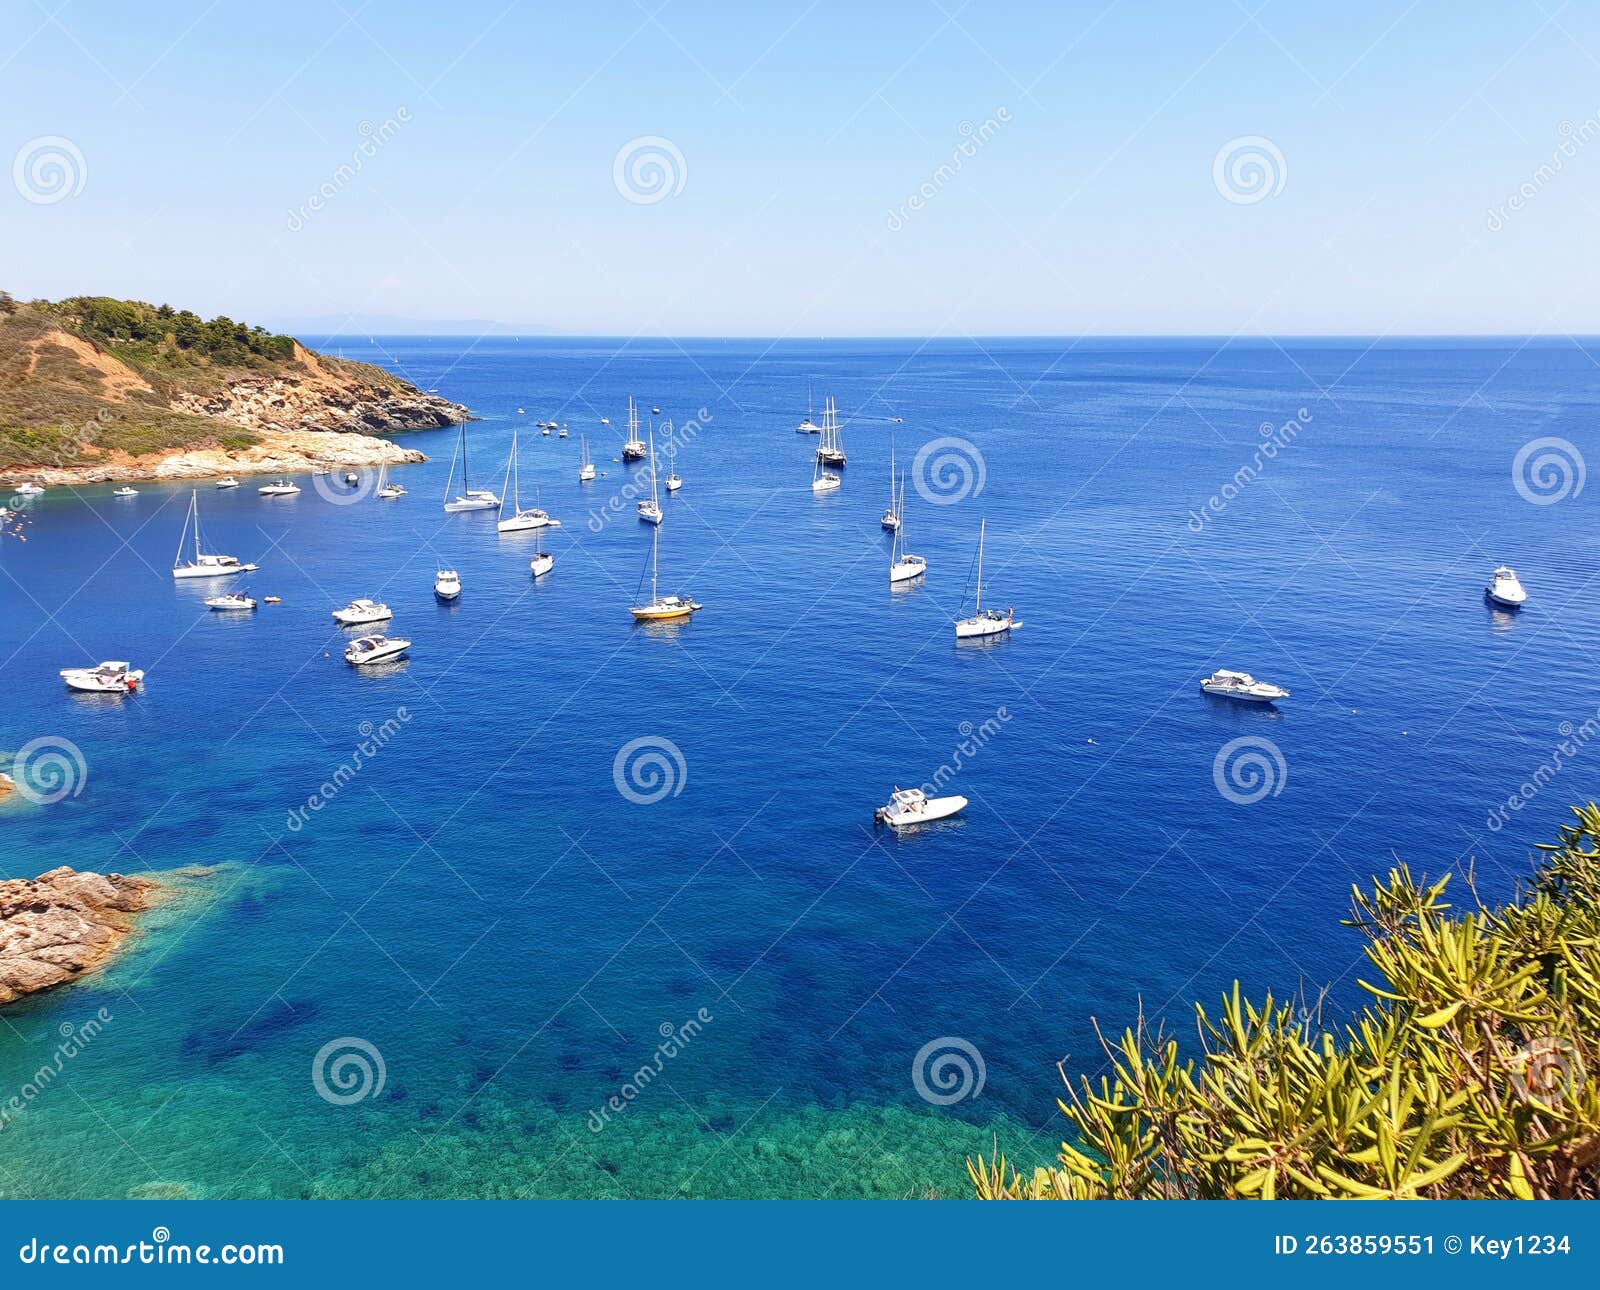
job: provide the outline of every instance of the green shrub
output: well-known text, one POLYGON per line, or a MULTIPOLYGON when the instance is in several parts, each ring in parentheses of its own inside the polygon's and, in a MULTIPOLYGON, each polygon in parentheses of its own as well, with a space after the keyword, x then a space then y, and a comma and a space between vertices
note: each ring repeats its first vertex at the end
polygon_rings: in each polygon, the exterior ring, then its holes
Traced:
POLYGON ((1600 1061, 1600 807, 1580 807, 1510 904, 1455 913, 1443 898, 1449 879, 1419 884, 1403 866, 1369 891, 1354 889, 1351 926, 1360 930, 1377 980, 1361 983, 1373 1000, 1336 1031, 1269 996, 1258 1006, 1242 998, 1237 982, 1215 1018, 1197 1006, 1199 1057, 1181 1057, 1178 1042, 1141 1022, 1109 1049, 1112 1073, 1095 1081, 1083 1077, 1059 1103, 1076 1140, 1063 1143, 1058 1165, 1022 1177, 999 1154, 967 1163, 977 1195, 989 1199, 1188 1198, 1594 1198, 1600 1194, 1600 1081, 1591 1076, 1600 1061))

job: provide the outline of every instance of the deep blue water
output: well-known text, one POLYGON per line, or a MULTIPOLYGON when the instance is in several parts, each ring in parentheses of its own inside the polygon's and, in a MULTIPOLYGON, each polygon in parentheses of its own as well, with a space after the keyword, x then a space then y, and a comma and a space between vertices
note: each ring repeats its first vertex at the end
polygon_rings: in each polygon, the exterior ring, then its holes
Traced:
POLYGON ((80 747, 89 771, 77 797, 0 808, 4 874, 222 865, 100 979, 0 1014, 0 1094, 51 1058, 62 1026, 106 1008, 115 1018, 4 1131, 0 1187, 8 1195, 118 1195, 155 1186, 198 1194, 883 1194, 962 1189, 961 1157, 997 1133, 1015 1158, 1049 1157, 1058 1072, 1099 1068, 1091 1017, 1118 1029, 1142 1006, 1192 1034, 1189 1006, 1228 985, 1358 1003, 1359 940, 1340 925, 1350 886, 1400 860, 1433 874, 1473 860, 1485 896, 1500 896, 1600 774, 1600 751, 1582 753, 1498 833, 1485 820, 1597 706, 1594 489, 1538 506, 1513 487, 1513 460, 1525 442, 1553 435, 1593 456, 1597 359, 1578 342, 715 342, 385 340, 343 349, 471 406, 474 482, 498 486, 513 424, 522 425, 522 490, 566 523, 544 539, 557 568, 530 582, 531 537, 496 537, 492 515, 440 513, 454 430, 403 436, 432 460, 400 471, 408 498, 336 506, 310 486, 290 501, 200 489, 210 544, 263 566, 247 586, 284 602, 232 622, 167 576, 189 489, 144 483, 136 500, 54 488, 0 546, 0 749, 55 735, 80 747), (710 415, 676 459, 687 486, 665 502, 664 590, 690 590, 706 609, 679 629, 637 629, 629 617, 650 537, 633 515, 587 523, 634 473, 616 460, 629 393, 676 421, 710 415), (982 494, 939 506, 908 489, 908 544, 931 561, 925 585, 890 594, 884 531, 891 437, 901 466, 942 435, 970 440, 983 460, 982 494), (950 787, 972 799, 960 822, 899 838, 871 826, 890 786, 928 781, 987 720, 950 787), (346 666, 328 611, 362 594, 387 600, 414 656, 383 675, 346 666), (924 1043, 948 1035, 974 1044, 986 1067, 982 1094, 944 1108, 919 1098, 910 1069, 924 1043), (385 1092, 348 1108, 319 1099, 309 1074, 319 1048, 351 1035, 383 1054, 385 1092), (989 594, 1026 621, 1010 640, 958 649, 951 630, 985 515, 989 594), (629 803, 612 782, 617 751, 638 738, 671 741, 687 769, 675 796, 629 803), (806 387, 838 398, 850 460, 841 494, 811 495, 806 387), (1275 794, 1240 805, 1212 782, 1218 750, 1235 739, 1269 740, 1287 769, 1275 794), (589 1116, 698 1009, 712 1019, 613 1122, 594 1133, 589 1116), (121 701, 69 696, 55 669, 110 656, 147 669, 146 691, 121 701), (1197 693, 1201 675, 1241 667, 1293 689, 1276 711, 1235 707, 1197 693), (403 706, 395 735, 297 832, 288 815, 403 706), (1188 518, 1302 408, 1296 437, 1197 532, 1188 518), (1516 567, 1532 598, 1516 616, 1489 609, 1481 589, 1498 562, 1516 567), (451 608, 431 596, 436 561, 459 568, 466 591, 451 608), (603 478, 577 484, 578 434, 587 433, 603 478), (569 440, 537 437, 534 420, 568 422, 569 440))

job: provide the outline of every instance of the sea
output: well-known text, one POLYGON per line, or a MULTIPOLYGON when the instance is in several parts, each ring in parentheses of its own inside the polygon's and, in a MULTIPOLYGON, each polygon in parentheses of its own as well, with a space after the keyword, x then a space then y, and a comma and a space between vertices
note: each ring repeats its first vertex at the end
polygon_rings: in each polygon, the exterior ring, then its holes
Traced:
POLYGON ((560 519, 560 528, 499 536, 494 513, 443 513, 463 474, 456 428, 396 436, 430 460, 390 471, 407 495, 380 501, 373 477, 301 477, 293 498, 175 483, 52 489, 6 518, 0 548, 0 761, 24 786, 0 804, 0 877, 56 868, 166 875, 171 890, 103 973, 0 1010, 0 1195, 12 1197, 908 1197, 968 1195, 967 1159, 999 1150, 1024 1170, 1052 1159, 1066 1130, 1062 1082, 1107 1071, 1106 1045, 1142 1018, 1196 1051, 1195 1009, 1239 985, 1334 1024, 1362 1006, 1373 971, 1347 918, 1351 893, 1398 865, 1451 880, 1455 902, 1503 900, 1600 778, 1596 518, 1600 341, 1555 339, 617 340, 503 337, 323 341, 472 409, 465 437, 470 486, 501 490, 516 433, 520 500, 560 519), (261 566, 233 586, 276 603, 236 616, 203 607, 218 585, 169 577, 193 490, 207 546, 261 566), (331 611, 360 596, 387 602, 410 656, 386 667, 352 668, 331 611), (636 518, 649 467, 619 460, 631 395, 659 456, 683 478, 658 533, 636 518), (814 439, 795 428, 833 399, 848 460, 838 493, 812 492, 814 439), (893 789, 968 798, 959 816, 899 833, 874 822, 893 789), (145 670, 137 694, 71 694, 56 671, 106 658, 145 670), (929 562, 923 579, 891 589, 884 512, 904 475, 904 546, 929 562), (981 531, 983 601, 1022 623, 1004 638, 957 644, 952 621, 975 606, 981 531), (1199 680, 1225 667, 1289 688, 1271 707, 1203 695, 1199 680), (653 537, 661 589, 704 606, 678 625, 635 625, 628 608, 649 595, 653 537), (1515 613, 1486 602, 1485 587, 1500 564, 1514 567, 1530 597, 1515 613), (460 572, 462 596, 441 604, 432 583, 442 567, 460 572), (556 564, 535 580, 528 562, 541 546, 556 564), (576 479, 585 442, 599 477, 576 479))

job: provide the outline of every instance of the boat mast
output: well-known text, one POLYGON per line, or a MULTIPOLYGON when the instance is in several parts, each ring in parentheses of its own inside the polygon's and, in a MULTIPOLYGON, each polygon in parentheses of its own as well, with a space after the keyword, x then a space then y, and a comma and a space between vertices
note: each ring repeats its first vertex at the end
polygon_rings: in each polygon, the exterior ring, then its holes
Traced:
POLYGON ((895 467, 894 444, 891 436, 891 481, 890 513, 894 515, 898 522, 899 516, 899 510, 897 503, 895 473, 895 467))
MULTIPOLYGON (((503 517, 505 497, 511 493, 510 486, 512 482, 517 458, 517 433, 514 428, 510 453, 508 460, 506 474, 502 487, 500 513, 503 517)), ((520 503, 519 500, 516 504, 516 511, 520 511, 520 503)))
POLYGON ((653 425, 651 426, 649 442, 650 462, 650 471, 652 486, 652 504, 659 513, 659 503, 657 485, 657 478, 656 457, 653 442, 653 425))
POLYGON ((464 443, 465 431, 463 425, 453 456, 444 494, 444 503, 449 504, 453 477, 454 469, 464 443))
POLYGON ((655 604, 659 599, 658 586, 658 566, 660 526, 656 525, 653 531, 652 558, 652 589, 651 604, 655 604))
POLYGON ((982 609, 981 604, 984 538, 986 525, 986 518, 980 521, 980 542, 978 550, 976 599, 975 616, 981 617, 982 609))

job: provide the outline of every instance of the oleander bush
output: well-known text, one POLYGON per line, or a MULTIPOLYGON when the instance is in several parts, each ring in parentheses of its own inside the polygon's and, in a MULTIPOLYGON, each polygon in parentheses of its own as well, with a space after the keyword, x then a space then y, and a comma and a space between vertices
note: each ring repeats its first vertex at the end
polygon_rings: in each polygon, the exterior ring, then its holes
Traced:
POLYGON ((1237 982, 1214 1017, 1197 1005, 1199 1053, 1184 1055, 1175 1039, 1141 1021, 1108 1048, 1112 1073, 1097 1080, 1082 1077, 1059 1104, 1073 1132, 1053 1166, 1022 1177, 999 1152, 967 1163, 977 1196, 988 1199, 1200 1198, 1595 1198, 1600 1192, 1600 913, 1600 810, 1592 802, 1576 815, 1507 905, 1456 910, 1444 898, 1449 879, 1419 883, 1404 866, 1354 896, 1350 925, 1363 935, 1375 980, 1361 982, 1372 1000, 1349 1022, 1330 1030, 1303 1009, 1268 997, 1258 1005, 1242 997, 1237 982))

